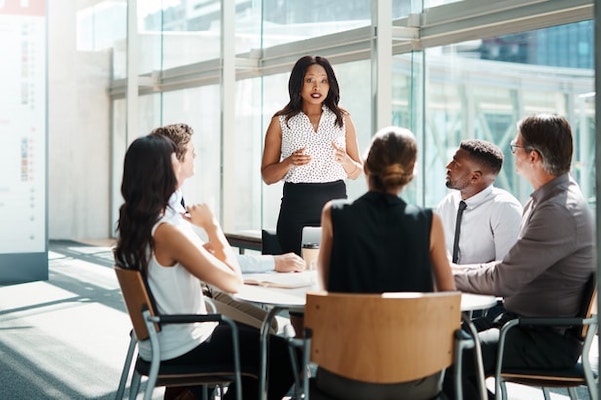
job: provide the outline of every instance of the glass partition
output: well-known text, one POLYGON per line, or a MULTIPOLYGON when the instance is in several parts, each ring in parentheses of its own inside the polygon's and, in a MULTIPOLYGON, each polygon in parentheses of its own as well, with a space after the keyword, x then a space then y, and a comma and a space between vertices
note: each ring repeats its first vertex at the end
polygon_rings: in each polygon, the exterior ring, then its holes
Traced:
POLYGON ((305 39, 371 25, 371 0, 332 0, 325 2, 320 0, 287 1, 275 0, 262 0, 263 23, 262 32, 262 47, 264 48, 305 39))
POLYGON ((572 173, 580 183, 586 198, 594 198, 594 103, 590 95, 594 90, 594 74, 591 68, 592 58, 587 59, 584 55, 592 56, 592 31, 588 24, 576 28, 554 27, 521 34, 519 40, 515 35, 441 47, 426 50, 426 99, 424 124, 426 157, 422 161, 428 184, 425 188, 425 205, 434 206, 445 194, 445 168, 462 139, 477 138, 495 142, 504 152, 505 162, 495 185, 513 192, 520 201, 525 202, 532 190, 524 179, 516 175, 509 143, 516 136, 516 123, 526 115, 538 112, 558 113, 567 117, 572 126, 576 145, 572 173), (568 47, 561 36, 554 33, 565 31, 577 31, 588 28, 590 35, 574 45, 568 47), (573 54, 573 46, 580 50, 579 65, 575 67, 562 67, 573 54), (515 42, 528 38, 522 47, 515 42))
POLYGON ((76 45, 77 51, 84 52, 96 52, 111 51, 113 56, 112 65, 112 79, 120 79, 126 77, 127 4, 127 0, 116 0, 112 1, 107 1, 87 2, 86 6, 78 9, 76 15, 76 45))
POLYGON ((221 219, 221 151, 220 94, 218 85, 206 86, 164 93, 163 98, 163 119, 161 125, 183 122, 188 124, 195 130, 192 139, 196 152, 195 167, 195 175, 187 180, 182 188, 186 200, 189 204, 198 203, 207 203, 217 218, 221 219))
MULTIPOLYGON (((378 66, 371 60, 373 40, 356 32, 351 35, 330 35, 372 25, 371 14, 377 0, 333 0, 327 3, 316 0, 299 2, 271 0, 235 0, 235 21, 236 81, 233 102, 235 120, 234 132, 222 132, 220 91, 221 1, 138 0, 140 42, 139 63, 141 74, 154 72, 153 88, 142 79, 141 93, 153 91, 152 95, 140 97, 138 106, 140 131, 145 133, 157 125, 173 122, 188 122, 196 129, 195 142, 198 154, 196 175, 185 186, 187 199, 208 202, 222 221, 228 221, 227 232, 275 227, 280 203, 282 184, 267 185, 261 180, 260 167, 265 131, 273 114, 287 103, 287 79, 293 62, 308 50, 302 46, 309 39, 319 47, 321 36, 327 45, 324 53, 333 63, 341 88, 341 106, 350 112, 356 127, 361 155, 370 144, 377 95, 372 88, 372 78, 378 66), (236 193, 225 193, 222 179, 235 179, 236 193), (236 160, 234 165, 222 166, 223 160, 236 160)), ((417 177, 403 192, 403 197, 410 202, 434 207, 445 194, 445 167, 463 138, 480 138, 495 142, 505 153, 505 165, 495 184, 512 192, 524 203, 532 191, 526 180, 516 175, 508 145, 515 135, 516 122, 526 114, 543 111, 566 115, 574 128, 576 147, 572 172, 588 198, 594 201, 594 163, 593 24, 591 20, 526 31, 517 23, 524 12, 517 3, 510 12, 494 14, 509 19, 505 36, 481 37, 483 29, 446 35, 443 29, 453 29, 455 25, 441 20, 439 37, 405 42, 397 37, 393 39, 392 71, 389 82, 392 88, 391 123, 411 129, 419 141, 417 177)), ((437 7, 437 18, 444 19, 444 10, 461 11, 460 0, 391 0, 395 27, 407 26, 407 15, 416 14, 410 22, 420 24, 430 8, 437 7)), ((113 33, 114 79, 125 76, 125 40, 118 31, 113 33)), ((362 176, 348 183, 349 198, 354 199, 368 189, 362 176)), ((88 43, 102 43, 90 26, 84 38, 88 43)), ((122 88, 113 95, 114 101, 125 93, 122 88)), ((475 14, 469 23, 483 22, 475 14)), ((123 12, 124 2, 113 2, 123 12)), ((94 16, 105 15, 96 7, 94 16)), ((412 32, 400 30, 402 36, 412 32)))
POLYGON ((220 54, 220 38, 221 0, 191 2, 172 0, 137 0, 138 13, 139 51, 138 55, 139 73, 143 74, 191 64, 196 62, 219 58, 220 54))

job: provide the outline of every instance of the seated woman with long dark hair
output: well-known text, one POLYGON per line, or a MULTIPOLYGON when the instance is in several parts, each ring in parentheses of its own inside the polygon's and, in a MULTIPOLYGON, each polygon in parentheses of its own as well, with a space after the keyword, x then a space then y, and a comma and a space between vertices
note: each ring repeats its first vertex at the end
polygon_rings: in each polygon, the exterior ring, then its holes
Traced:
MULTIPOLYGON (((173 221, 173 213, 166 212, 170 197, 176 189, 180 163, 175 154, 175 146, 171 140, 157 135, 150 135, 136 139, 130 146, 125 156, 121 191, 125 202, 120 208, 118 226, 118 238, 115 254, 117 262, 127 267, 141 270, 147 281, 159 313, 172 314, 202 314, 206 312, 200 280, 225 292, 235 293, 243 282, 237 259, 216 219, 206 204, 187 206, 188 215, 183 220, 173 221), (194 232, 192 224, 203 229, 208 237, 207 244, 194 232)), ((159 335, 162 362, 232 364, 232 354, 230 329, 226 324, 208 323, 165 325, 159 335)), ((285 339, 275 336, 270 336, 269 381, 269 398, 280 400, 292 385, 293 377, 285 339)), ((238 323, 241 363, 243 372, 258 373, 260 364, 260 335, 257 329, 238 323)), ((242 376, 242 393, 244 399, 256 399, 259 395, 257 379, 242 376)), ((139 350, 142 358, 149 359, 149 344, 140 341, 139 350)), ((224 398, 233 398, 234 390, 228 390, 224 398)))

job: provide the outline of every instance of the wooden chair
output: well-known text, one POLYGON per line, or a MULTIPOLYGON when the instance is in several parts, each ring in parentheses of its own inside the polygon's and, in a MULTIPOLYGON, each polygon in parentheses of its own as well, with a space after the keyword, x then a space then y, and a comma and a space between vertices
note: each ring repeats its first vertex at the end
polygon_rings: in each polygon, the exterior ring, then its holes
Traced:
POLYGON ((597 310, 597 286, 596 275, 592 274, 586 285, 582 304, 578 316, 574 318, 530 318, 520 317, 507 322, 501 327, 497 363, 495 371, 496 398, 506 400, 507 396, 505 382, 511 382, 531 386, 538 386, 542 388, 545 400, 551 400, 547 387, 567 387, 572 400, 578 399, 574 387, 586 385, 592 400, 598 400, 597 377, 592 370, 590 360, 590 350, 598 329, 597 310), (571 327, 568 334, 572 334, 584 343, 580 359, 573 368, 563 369, 547 369, 503 368, 502 361, 508 333, 513 327, 520 326, 562 326, 571 327))
MULTIPOLYGON (((130 387, 130 399, 135 399, 139 390, 142 375, 147 377, 144 399, 149 400, 155 386, 195 386, 199 385, 208 386, 223 385, 234 382, 238 400, 242 400, 241 391, 241 375, 237 329, 234 322, 221 314, 183 315, 159 315, 155 312, 155 308, 144 278, 138 270, 123 268, 115 265, 115 271, 121 288, 124 301, 133 325, 133 330, 127 354, 118 389, 115 398, 122 399, 138 341, 150 340, 152 352, 152 361, 145 361, 138 355, 136 361, 130 387), (195 323, 196 322, 224 322, 230 325, 232 332, 232 344, 234 352, 233 369, 229 366, 203 364, 201 360, 196 365, 162 365, 159 357, 160 351, 158 336, 162 325, 169 324, 195 323)), ((205 389, 205 397, 208 395, 205 389)))
MULTIPOLYGON (((312 361, 320 368, 349 382, 356 381, 360 386, 364 384, 377 389, 384 386, 388 390, 391 386, 417 380, 443 371, 457 359, 462 350, 459 345, 461 314, 460 306, 461 296, 460 292, 418 293, 350 294, 321 292, 307 293, 305 312, 304 369, 312 361)), ((330 399, 337 394, 323 392, 314 384, 304 379, 303 385, 304 399, 308 400, 310 395, 330 399)), ((441 393, 442 373, 433 397, 441 393)), ((457 384, 457 396, 461 399, 461 385, 457 384)), ((367 398, 384 398, 374 392, 367 398)), ((456 368, 458 373, 455 383, 460 382, 460 368, 456 368)))

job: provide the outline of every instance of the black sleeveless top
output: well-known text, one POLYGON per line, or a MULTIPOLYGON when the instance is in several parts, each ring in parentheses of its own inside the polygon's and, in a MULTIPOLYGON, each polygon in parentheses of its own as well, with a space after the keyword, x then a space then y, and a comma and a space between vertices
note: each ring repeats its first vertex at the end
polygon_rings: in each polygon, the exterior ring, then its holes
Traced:
POLYGON ((373 293, 390 292, 432 292, 434 287, 429 253, 432 210, 408 204, 397 196, 376 192, 368 192, 352 203, 346 200, 336 200, 332 202, 331 216, 333 228, 333 239, 328 286, 328 290, 333 292, 373 293))

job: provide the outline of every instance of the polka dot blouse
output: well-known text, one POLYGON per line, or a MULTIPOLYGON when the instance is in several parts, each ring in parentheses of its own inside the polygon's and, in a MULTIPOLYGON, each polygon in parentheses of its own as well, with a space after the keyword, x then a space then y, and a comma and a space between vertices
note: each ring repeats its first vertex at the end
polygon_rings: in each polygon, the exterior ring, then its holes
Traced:
POLYGON ((289 119, 286 125, 285 116, 279 116, 282 133, 281 156, 283 160, 288 157, 296 150, 305 147, 305 153, 312 156, 311 162, 302 166, 293 166, 283 179, 287 182, 296 183, 324 183, 347 179, 347 175, 340 163, 335 161, 335 152, 331 142, 335 142, 338 147, 346 148, 345 124, 341 127, 335 124, 336 116, 328 107, 324 106, 318 127, 317 132, 314 131, 309 118, 305 113, 301 112, 289 119))

